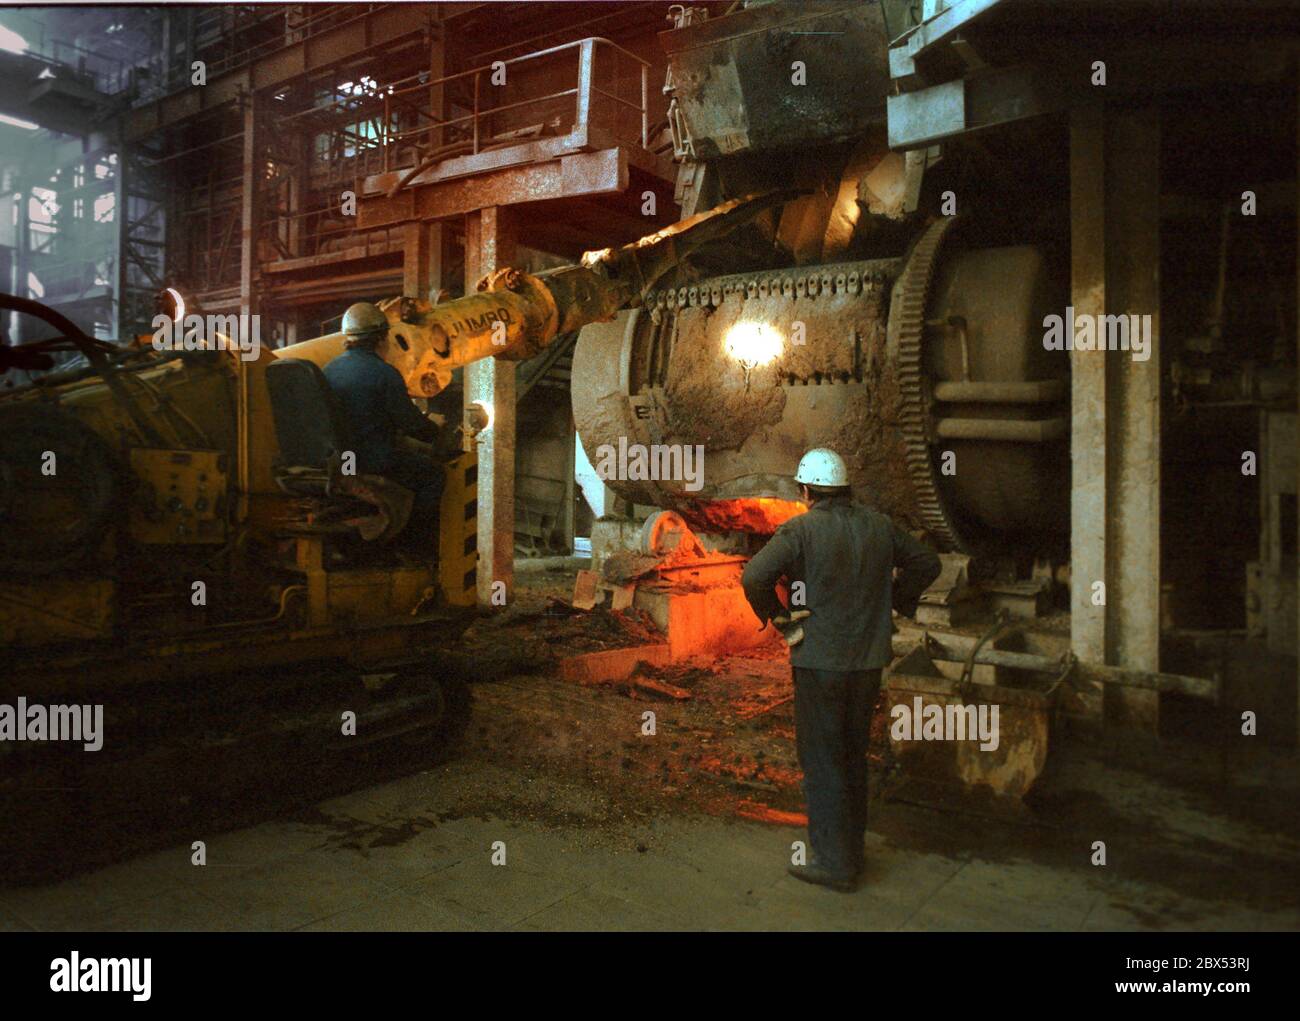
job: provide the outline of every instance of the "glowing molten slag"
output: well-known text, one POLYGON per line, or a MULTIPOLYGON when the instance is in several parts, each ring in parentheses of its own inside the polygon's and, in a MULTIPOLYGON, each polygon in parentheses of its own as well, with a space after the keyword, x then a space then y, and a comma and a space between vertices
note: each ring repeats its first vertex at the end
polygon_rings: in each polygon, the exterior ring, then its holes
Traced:
POLYGON ((680 511, 690 526, 698 531, 737 531, 760 535, 771 535, 784 522, 806 511, 806 506, 800 502, 774 498, 752 497, 697 503, 680 511))
POLYGON ((741 321, 733 325, 727 332, 724 346, 728 355, 747 368, 768 364, 774 360, 781 354, 783 343, 780 333, 775 328, 751 321, 741 321))

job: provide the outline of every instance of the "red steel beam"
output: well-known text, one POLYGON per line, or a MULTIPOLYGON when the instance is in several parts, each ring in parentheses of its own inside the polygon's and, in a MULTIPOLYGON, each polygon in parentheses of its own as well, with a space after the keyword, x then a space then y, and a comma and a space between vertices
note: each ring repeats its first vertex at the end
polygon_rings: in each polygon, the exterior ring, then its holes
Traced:
POLYGON ((529 202, 622 192, 628 187, 629 174, 626 152, 620 148, 595 152, 574 154, 545 162, 507 168, 477 176, 418 186, 409 186, 391 198, 380 196, 359 198, 357 224, 359 231, 414 220, 439 219, 462 215, 485 208, 509 206, 529 202))

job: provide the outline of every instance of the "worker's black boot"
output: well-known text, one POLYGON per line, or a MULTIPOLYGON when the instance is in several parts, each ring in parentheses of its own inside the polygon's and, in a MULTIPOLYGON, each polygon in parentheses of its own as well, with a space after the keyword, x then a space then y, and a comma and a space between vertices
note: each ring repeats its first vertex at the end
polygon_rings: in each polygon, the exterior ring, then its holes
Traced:
POLYGON ((844 893, 854 892, 858 886, 859 877, 842 875, 828 870, 814 860, 802 866, 796 865, 788 866, 787 871, 793 877, 805 882, 829 888, 844 893))

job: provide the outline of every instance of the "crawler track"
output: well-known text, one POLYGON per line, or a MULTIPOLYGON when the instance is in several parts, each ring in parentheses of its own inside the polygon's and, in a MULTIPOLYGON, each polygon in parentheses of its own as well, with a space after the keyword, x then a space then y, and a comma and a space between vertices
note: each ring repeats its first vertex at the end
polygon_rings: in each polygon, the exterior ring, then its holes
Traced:
POLYGON ((366 678, 320 666, 269 679, 250 675, 212 678, 199 700, 192 690, 166 686, 133 692, 131 702, 105 702, 104 749, 87 753, 80 744, 10 744, 0 749, 0 809, 6 824, 0 831, 0 875, 7 884, 47 881, 177 841, 210 840, 223 830, 262 821, 295 806, 432 766, 452 754, 470 718, 471 693, 463 678, 426 667, 366 678), (345 713, 355 713, 355 734, 344 734, 345 713))

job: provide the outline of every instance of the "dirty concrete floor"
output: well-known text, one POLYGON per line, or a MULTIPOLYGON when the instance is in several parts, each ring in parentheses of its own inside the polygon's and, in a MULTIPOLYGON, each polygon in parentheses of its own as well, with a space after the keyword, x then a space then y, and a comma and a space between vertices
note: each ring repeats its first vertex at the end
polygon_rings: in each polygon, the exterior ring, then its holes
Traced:
POLYGON ((883 805, 869 835, 869 882, 857 894, 841 895, 802 885, 783 873, 797 829, 730 818, 647 814, 642 818, 592 786, 553 777, 540 767, 496 765, 478 753, 444 766, 316 805, 285 818, 229 833, 197 835, 207 841, 207 866, 194 867, 187 842, 49 886, 0 890, 0 930, 394 930, 463 929, 610 930, 638 929, 1101 930, 1121 929, 1294 930, 1300 923, 1293 844, 1248 821, 1215 815, 1173 786, 1126 769, 1103 769, 1094 803, 1075 790, 1083 808, 1106 806, 1092 825, 1043 834, 900 804, 883 805), (1093 839, 1107 840, 1109 863, 1103 868, 1088 864, 1093 839))
MULTIPOLYGON (((262 823, 208 830, 56 883, 0 889, 0 930, 140 930, 443 929, 1292 930, 1300 928, 1300 825, 1294 752, 1244 744, 1208 756, 1201 745, 1060 746, 1026 811, 992 816, 981 806, 920 803, 894 773, 886 751, 873 746, 873 800, 866 885, 850 896, 802 885, 785 874, 793 842, 803 838, 786 663, 778 650, 642 673, 691 696, 678 700, 632 686, 580 688, 559 680, 544 663, 564 654, 575 625, 551 599, 564 580, 524 580, 513 612, 475 629, 466 646, 476 674, 474 721, 455 759, 362 787, 344 796, 267 808, 262 823), (191 865, 191 840, 206 841, 206 866, 191 865), (1106 864, 1093 864, 1098 841, 1105 843, 1106 864), (647 712, 654 712, 655 734, 645 734, 647 712)), ((583 649, 617 641, 617 621, 583 624, 583 649)))

